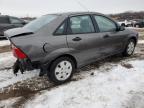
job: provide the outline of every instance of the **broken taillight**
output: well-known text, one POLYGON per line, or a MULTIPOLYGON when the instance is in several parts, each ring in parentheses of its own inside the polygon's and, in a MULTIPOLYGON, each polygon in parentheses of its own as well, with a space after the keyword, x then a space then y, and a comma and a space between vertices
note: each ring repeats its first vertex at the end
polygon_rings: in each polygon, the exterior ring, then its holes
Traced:
POLYGON ((16 58, 21 59, 27 58, 28 57, 24 54, 26 53, 24 53, 18 48, 13 45, 12 46, 12 50, 13 54, 16 58))

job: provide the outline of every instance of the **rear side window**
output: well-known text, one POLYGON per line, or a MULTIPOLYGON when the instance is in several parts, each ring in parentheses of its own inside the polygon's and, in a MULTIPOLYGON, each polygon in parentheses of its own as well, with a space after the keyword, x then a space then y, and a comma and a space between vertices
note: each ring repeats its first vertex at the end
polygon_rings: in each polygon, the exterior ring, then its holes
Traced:
POLYGON ((86 15, 82 16, 75 16, 70 18, 70 25, 69 23, 70 27, 70 32, 69 30, 70 34, 75 34, 90 33, 95 32, 93 24, 91 19, 89 15, 86 15))
POLYGON ((58 15, 45 15, 41 17, 36 19, 33 21, 25 25, 24 28, 31 30, 32 32, 36 32, 37 31, 44 26, 47 25, 52 21, 58 17, 58 15))
POLYGON ((8 24, 9 23, 9 19, 6 17, 0 17, 0 23, 3 24, 8 24))
POLYGON ((65 22, 63 22, 59 27, 54 34, 57 35, 63 35, 64 34, 65 26, 65 22))
POLYGON ((116 24, 111 20, 105 17, 101 16, 94 16, 95 19, 99 27, 100 32, 109 32, 116 31, 116 24))

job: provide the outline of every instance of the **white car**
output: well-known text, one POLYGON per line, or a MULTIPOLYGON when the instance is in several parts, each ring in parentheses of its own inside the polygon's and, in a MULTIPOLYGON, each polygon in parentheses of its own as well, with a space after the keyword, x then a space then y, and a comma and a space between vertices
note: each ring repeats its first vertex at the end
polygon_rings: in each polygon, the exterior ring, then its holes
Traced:
POLYGON ((132 22, 127 20, 123 21, 118 21, 118 23, 122 26, 127 27, 132 26, 132 22))

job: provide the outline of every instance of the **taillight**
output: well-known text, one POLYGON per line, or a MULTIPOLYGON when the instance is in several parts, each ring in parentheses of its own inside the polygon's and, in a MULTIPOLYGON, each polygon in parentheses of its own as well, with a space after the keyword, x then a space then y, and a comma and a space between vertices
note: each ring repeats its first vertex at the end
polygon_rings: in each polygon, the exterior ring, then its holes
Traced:
POLYGON ((13 54, 16 58, 23 59, 28 57, 18 48, 13 45, 12 46, 12 50, 13 54))

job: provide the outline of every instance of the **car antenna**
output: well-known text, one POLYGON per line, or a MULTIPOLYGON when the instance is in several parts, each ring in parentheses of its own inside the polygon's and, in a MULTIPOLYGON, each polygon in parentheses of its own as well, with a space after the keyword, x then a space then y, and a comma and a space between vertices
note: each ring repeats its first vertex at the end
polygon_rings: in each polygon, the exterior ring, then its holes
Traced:
POLYGON ((83 8, 85 10, 89 12, 88 8, 84 5, 78 0, 75 0, 79 6, 83 8))

